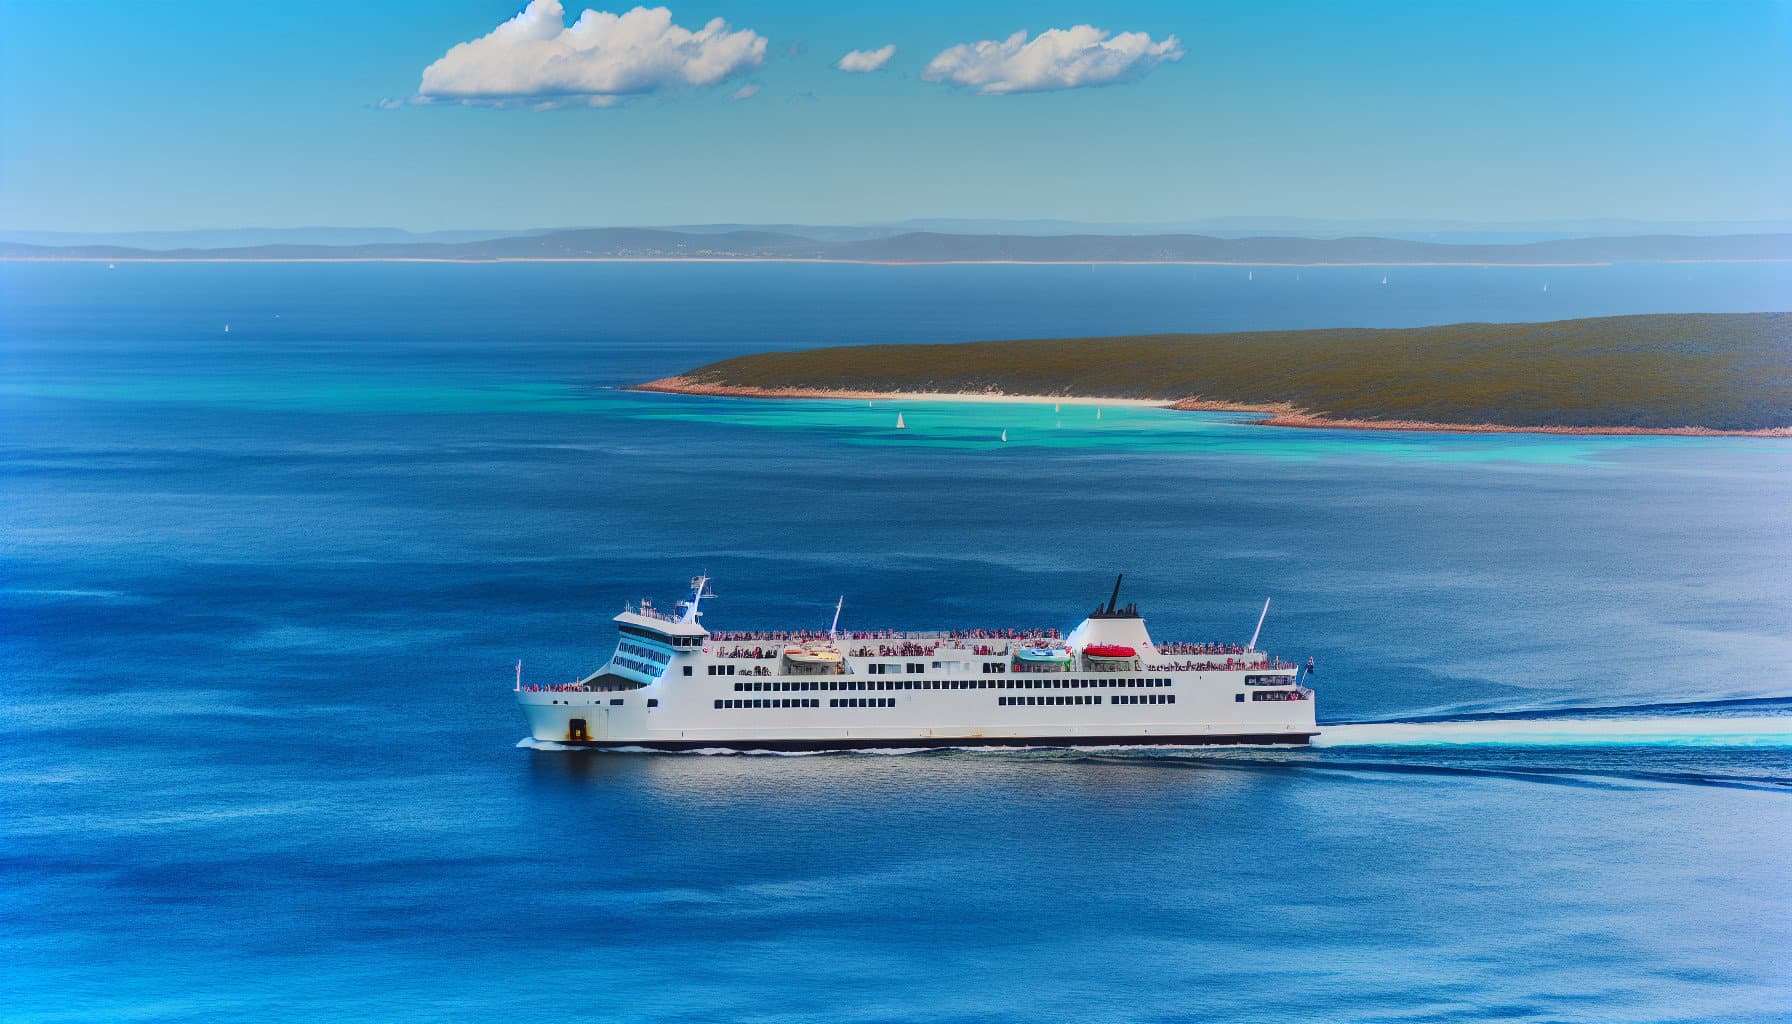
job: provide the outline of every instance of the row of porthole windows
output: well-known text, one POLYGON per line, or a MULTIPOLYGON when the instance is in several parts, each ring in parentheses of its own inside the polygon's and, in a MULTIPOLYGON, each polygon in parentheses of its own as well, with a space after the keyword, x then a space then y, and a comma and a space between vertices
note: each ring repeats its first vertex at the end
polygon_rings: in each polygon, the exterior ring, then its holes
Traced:
MULTIPOLYGON (((819 699, 809 698, 774 698, 766 699, 715 700, 714 704, 717 709, 757 708, 819 708, 819 699)), ((895 698, 836 698, 829 701, 829 708, 893 708, 896 704, 895 698)))
POLYGON ((1175 694, 1134 694, 1132 695, 1113 695, 1113 703, 1120 704, 1175 704, 1175 694))
POLYGON ((999 706, 1053 706, 1090 705, 1102 703, 1102 695, 1050 695, 1046 696, 1018 696, 997 698, 999 706))
POLYGON ((1172 685, 1171 678, 1115 679, 1040 680, 1015 678, 999 680, 964 679, 960 680, 929 680, 809 682, 736 682, 733 687, 736 692, 881 691, 904 690, 1013 689, 1036 689, 1098 687, 1114 688, 1165 687, 1172 685))

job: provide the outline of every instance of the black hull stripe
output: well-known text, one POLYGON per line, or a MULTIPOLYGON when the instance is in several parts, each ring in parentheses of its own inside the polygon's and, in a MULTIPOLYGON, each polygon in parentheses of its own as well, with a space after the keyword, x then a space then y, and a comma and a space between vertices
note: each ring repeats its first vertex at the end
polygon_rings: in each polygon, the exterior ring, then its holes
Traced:
POLYGON ((972 737, 703 740, 652 741, 562 740, 551 741, 565 745, 594 749, 640 749, 656 751, 719 750, 793 752, 874 749, 1001 747, 1168 746, 1208 745, 1307 745, 1316 732, 1306 733, 1090 736, 1082 737, 972 737))

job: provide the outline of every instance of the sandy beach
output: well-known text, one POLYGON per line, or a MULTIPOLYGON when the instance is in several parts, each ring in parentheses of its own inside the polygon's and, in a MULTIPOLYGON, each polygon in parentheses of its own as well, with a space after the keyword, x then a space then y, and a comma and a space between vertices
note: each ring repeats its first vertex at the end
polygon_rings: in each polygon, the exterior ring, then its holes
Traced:
POLYGON ((1178 400, 1143 399, 1134 397, 1009 394, 1001 392, 912 392, 749 387, 706 383, 677 375, 630 387, 633 391, 743 398, 861 400, 1046 404, 1155 407, 1187 411, 1217 411, 1259 414, 1264 417, 1251 425, 1299 428, 1458 433, 1527 433, 1577 435, 1623 435, 1792 438, 1792 427, 1728 432, 1701 427, 1645 428, 1626 426, 1519 426, 1490 423, 1467 424, 1406 420, 1364 420, 1326 417, 1288 404, 1254 405, 1190 398, 1178 400))

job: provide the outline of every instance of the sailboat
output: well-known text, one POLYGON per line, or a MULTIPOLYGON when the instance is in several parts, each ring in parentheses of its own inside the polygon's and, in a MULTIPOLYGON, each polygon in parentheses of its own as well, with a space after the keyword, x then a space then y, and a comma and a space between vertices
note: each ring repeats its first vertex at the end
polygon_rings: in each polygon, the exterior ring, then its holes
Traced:
POLYGON ((230 333, 230 326, 228 323, 224 325, 224 333, 230 333))
POLYGON ((1007 433, 1005 429, 1001 430, 1000 440, 1003 442, 1008 442, 1007 433))
POLYGON ((116 263, 109 263, 107 267, 108 270, 112 270, 116 268, 116 263))
POLYGON ((903 414, 899 412, 896 423, 896 429, 901 430, 906 429, 906 425, 904 419, 903 414))
POLYGON ((1383 285, 1388 285, 1388 278, 1385 273, 1382 278, 1380 283, 1383 285))
POLYGON ((1102 409, 1098 406, 1097 413, 1097 418, 1098 420, 1102 418, 1102 409))
POLYGON ((1054 403, 1054 413, 1060 412, 1060 403, 1054 403))
POLYGON ((1254 271, 1247 271, 1247 281, 1254 281, 1254 271))

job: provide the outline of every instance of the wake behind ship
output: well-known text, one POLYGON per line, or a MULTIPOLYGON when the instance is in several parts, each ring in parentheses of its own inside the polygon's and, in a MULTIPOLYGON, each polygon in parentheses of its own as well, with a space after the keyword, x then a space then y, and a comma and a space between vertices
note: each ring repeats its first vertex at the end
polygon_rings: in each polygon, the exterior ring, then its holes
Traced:
POLYGON ((700 575, 670 615, 645 600, 615 616, 619 639, 610 660, 587 678, 558 686, 524 685, 519 664, 516 693, 535 740, 602 748, 771 750, 776 751, 913 747, 1306 744, 1316 733, 1314 696, 1298 667, 1256 650, 1256 644, 1154 643, 1135 605, 1118 606, 1119 580, 1108 599, 1065 636, 1053 629, 1025 630, 711 632, 700 623, 710 580, 700 575))

